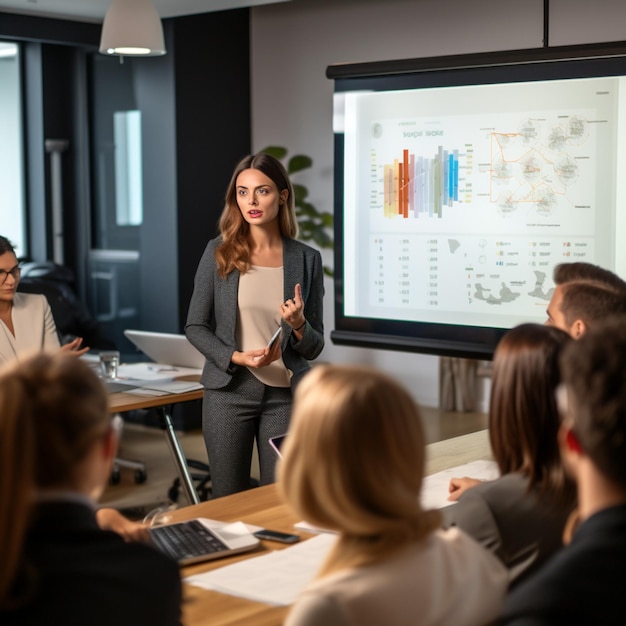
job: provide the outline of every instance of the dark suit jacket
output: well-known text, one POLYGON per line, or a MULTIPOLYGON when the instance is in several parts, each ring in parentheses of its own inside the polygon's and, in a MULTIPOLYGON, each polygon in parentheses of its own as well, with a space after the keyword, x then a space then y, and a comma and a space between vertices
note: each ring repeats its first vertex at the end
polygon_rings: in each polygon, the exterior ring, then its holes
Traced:
POLYGON ((498 623, 519 626, 561 625, 576 626, 611 626, 624 623, 626 619, 626 504, 600 511, 583 522, 575 533, 571 543, 552 559, 534 576, 514 590, 505 602, 503 616, 498 623))
POLYGON ((138 543, 125 543, 119 535, 99 529, 93 510, 81 502, 59 501, 39 504, 35 521, 27 537, 26 550, 26 561, 29 567, 25 585, 30 591, 29 601, 21 608, 11 612, 0 612, 0 623, 4 626, 20 625, 81 626, 171 626, 180 624, 181 586, 179 570, 177 563, 150 546, 138 543))
MULTIPOLYGON (((189 340, 206 358, 201 380, 206 389, 224 388, 231 380, 234 370, 230 360, 233 352, 239 350, 236 341, 236 327, 240 271, 234 270, 224 279, 218 276, 214 252, 221 240, 217 238, 209 242, 197 268, 185 331, 189 340)), ((304 304, 304 314, 307 322, 302 339, 298 342, 292 334, 290 325, 284 323, 281 344, 283 361, 288 369, 292 371, 292 388, 310 367, 308 361, 317 357, 324 347, 323 324, 323 267, 320 253, 304 243, 288 238, 283 238, 284 299, 292 298, 297 282, 301 285, 304 304)))

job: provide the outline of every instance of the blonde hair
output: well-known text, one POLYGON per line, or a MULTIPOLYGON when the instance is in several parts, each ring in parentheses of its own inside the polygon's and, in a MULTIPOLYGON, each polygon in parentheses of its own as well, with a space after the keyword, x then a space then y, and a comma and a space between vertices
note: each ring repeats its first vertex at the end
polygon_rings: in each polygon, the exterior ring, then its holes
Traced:
POLYGON ((18 604, 17 588, 22 589, 26 567, 23 562, 23 549, 37 490, 70 485, 76 480, 76 467, 86 456, 98 438, 107 434, 111 422, 107 405, 107 395, 100 381, 87 364, 72 355, 60 353, 50 355, 41 353, 20 362, 11 364, 0 372, 0 555, 0 609, 18 604))
POLYGON ((312 524, 339 532, 340 538, 318 575, 322 576, 339 569, 361 566, 381 560, 405 545, 422 539, 441 525, 440 512, 422 510, 419 498, 424 471, 425 444, 419 409, 408 392, 391 378, 368 367, 322 365, 316 367, 303 379, 296 391, 291 425, 284 446, 284 455, 278 469, 279 487, 283 496, 297 514, 312 524))
POLYGON ((287 189, 288 193, 286 200, 279 205, 278 219, 281 236, 294 239, 298 236, 298 225, 295 212, 295 196, 292 184, 285 168, 279 160, 265 153, 245 156, 236 166, 227 189, 225 197, 225 206, 219 220, 219 228, 222 239, 221 243, 216 249, 215 254, 219 275, 224 279, 232 270, 237 269, 243 274, 250 269, 250 254, 249 225, 245 220, 242 215, 237 202, 237 179, 240 173, 247 169, 255 169, 261 172, 275 184, 279 193, 287 189))

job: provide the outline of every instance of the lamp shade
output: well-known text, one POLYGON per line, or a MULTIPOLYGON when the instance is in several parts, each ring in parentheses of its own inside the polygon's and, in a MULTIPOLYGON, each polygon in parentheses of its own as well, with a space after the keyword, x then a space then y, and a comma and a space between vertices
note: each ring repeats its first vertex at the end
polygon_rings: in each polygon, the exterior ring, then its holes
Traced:
POLYGON ((106 14, 103 24, 99 51, 104 54, 126 56, 157 56, 166 54, 162 24, 158 13, 151 0, 113 0, 106 14))

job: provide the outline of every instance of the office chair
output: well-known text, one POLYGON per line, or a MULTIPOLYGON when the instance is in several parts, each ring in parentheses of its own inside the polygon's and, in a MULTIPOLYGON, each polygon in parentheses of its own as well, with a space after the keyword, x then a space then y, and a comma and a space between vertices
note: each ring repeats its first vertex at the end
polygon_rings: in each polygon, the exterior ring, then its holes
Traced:
MULTIPOLYGON (((185 459, 189 468, 198 470, 202 473, 194 472, 190 473, 191 477, 194 482, 194 486, 201 501, 205 501, 210 499, 212 494, 210 485, 211 479, 210 469, 209 465, 203 462, 192 459, 185 459)), ((180 478, 176 477, 168 491, 168 497, 173 503, 177 502, 180 494, 181 486, 180 478)))
MULTIPOLYGON (((136 484, 143 484, 147 479, 147 472, 145 463, 141 461, 128 459, 120 457, 115 457, 113 463, 109 481, 111 485, 119 484, 121 477, 121 468, 124 468, 134 470, 134 480, 136 484)), ((115 416, 119 416, 123 421, 123 418, 118 412, 115 416)), ((120 441, 121 439, 121 431, 120 433, 120 441)))

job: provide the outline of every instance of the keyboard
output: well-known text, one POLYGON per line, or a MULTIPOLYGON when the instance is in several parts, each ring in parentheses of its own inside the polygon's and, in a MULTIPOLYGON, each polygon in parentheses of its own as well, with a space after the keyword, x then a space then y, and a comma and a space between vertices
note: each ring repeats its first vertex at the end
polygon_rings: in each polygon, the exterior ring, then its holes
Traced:
POLYGON ((213 558, 221 553, 230 553, 231 549, 203 524, 196 519, 185 522, 150 528, 149 533, 155 545, 164 552, 180 562, 187 562, 213 558))

